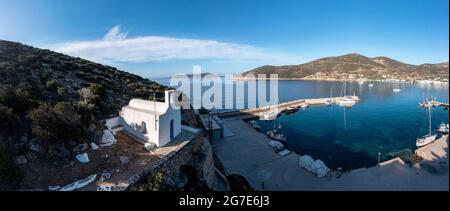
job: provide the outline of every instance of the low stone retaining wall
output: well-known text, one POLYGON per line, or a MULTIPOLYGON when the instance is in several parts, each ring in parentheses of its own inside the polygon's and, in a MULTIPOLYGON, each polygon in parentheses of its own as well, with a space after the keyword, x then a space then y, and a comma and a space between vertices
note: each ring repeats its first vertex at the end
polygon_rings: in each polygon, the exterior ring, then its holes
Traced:
POLYGON ((194 153, 200 150, 203 143, 203 133, 200 129, 194 137, 182 147, 178 150, 170 153, 157 162, 149 168, 133 176, 128 179, 128 186, 127 190, 156 190, 162 186, 167 178, 175 174, 179 171, 180 167, 188 163, 193 157, 194 153))

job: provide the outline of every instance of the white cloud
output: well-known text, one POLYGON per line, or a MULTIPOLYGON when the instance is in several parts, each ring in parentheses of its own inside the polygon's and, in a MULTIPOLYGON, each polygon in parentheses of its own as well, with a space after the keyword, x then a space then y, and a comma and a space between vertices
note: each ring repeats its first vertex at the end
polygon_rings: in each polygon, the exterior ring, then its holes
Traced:
POLYGON ((53 45, 50 49, 66 54, 104 63, 129 62, 145 62, 175 60, 202 59, 214 59, 234 61, 260 61, 268 64, 299 61, 299 58, 291 55, 276 53, 272 53, 265 49, 248 45, 231 43, 209 40, 167 37, 159 36, 147 36, 128 38, 128 34, 121 31, 119 26, 115 26, 100 40, 61 43, 53 45))
POLYGON ((127 33, 124 33, 120 31, 120 26, 114 26, 114 27, 110 29, 106 35, 104 36, 103 40, 106 41, 118 41, 126 39, 127 35, 127 33))

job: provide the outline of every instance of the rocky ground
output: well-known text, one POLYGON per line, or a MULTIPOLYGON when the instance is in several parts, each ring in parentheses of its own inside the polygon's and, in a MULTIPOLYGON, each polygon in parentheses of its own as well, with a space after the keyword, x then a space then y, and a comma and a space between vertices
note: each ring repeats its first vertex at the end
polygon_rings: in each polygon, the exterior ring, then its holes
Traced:
MULTIPOLYGON (((59 183, 66 182, 65 175, 60 170, 77 165, 73 158, 77 154, 89 150, 88 143, 98 143, 101 138, 103 127, 102 119, 118 115, 120 108, 128 103, 131 98, 153 99, 153 93, 156 93, 157 100, 163 100, 163 92, 168 88, 147 79, 117 69, 113 67, 101 65, 85 60, 42 49, 35 48, 18 43, 0 40, 0 150, 4 153, 0 154, 0 189, 38 188, 34 181, 44 181, 42 184, 59 183), (38 178, 45 177, 51 178, 60 177, 62 179, 49 179, 47 182, 38 178)), ((67 177, 67 181, 77 176, 67 177)), ((98 165, 110 165, 106 163, 98 165)))

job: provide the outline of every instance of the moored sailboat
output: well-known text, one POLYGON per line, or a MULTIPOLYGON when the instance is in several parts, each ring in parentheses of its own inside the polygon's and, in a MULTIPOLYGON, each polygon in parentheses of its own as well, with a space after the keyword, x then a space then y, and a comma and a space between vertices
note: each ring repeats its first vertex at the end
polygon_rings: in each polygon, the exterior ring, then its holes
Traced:
POLYGON ((346 78, 344 81, 344 86, 343 88, 344 94, 342 98, 336 101, 337 105, 345 107, 351 107, 356 104, 356 101, 351 98, 350 96, 346 96, 346 78))
POLYGON ((421 147, 429 144, 435 141, 437 136, 436 134, 432 134, 431 125, 431 107, 428 107, 429 113, 428 111, 429 117, 429 132, 428 134, 423 136, 416 139, 416 145, 417 147, 421 147))

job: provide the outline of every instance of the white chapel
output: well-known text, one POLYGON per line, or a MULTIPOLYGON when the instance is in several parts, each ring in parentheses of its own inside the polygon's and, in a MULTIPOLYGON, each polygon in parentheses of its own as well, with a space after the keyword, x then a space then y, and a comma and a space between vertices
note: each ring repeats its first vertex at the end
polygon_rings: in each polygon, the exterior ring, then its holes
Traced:
POLYGON ((106 125, 110 131, 114 132, 114 133, 122 130, 144 144, 153 144, 157 147, 165 146, 167 144, 181 133, 181 112, 180 108, 175 106, 173 99, 174 95, 174 91, 165 91, 165 102, 161 102, 137 99, 132 99, 127 106, 123 107, 120 113, 119 117, 107 120, 106 125))

